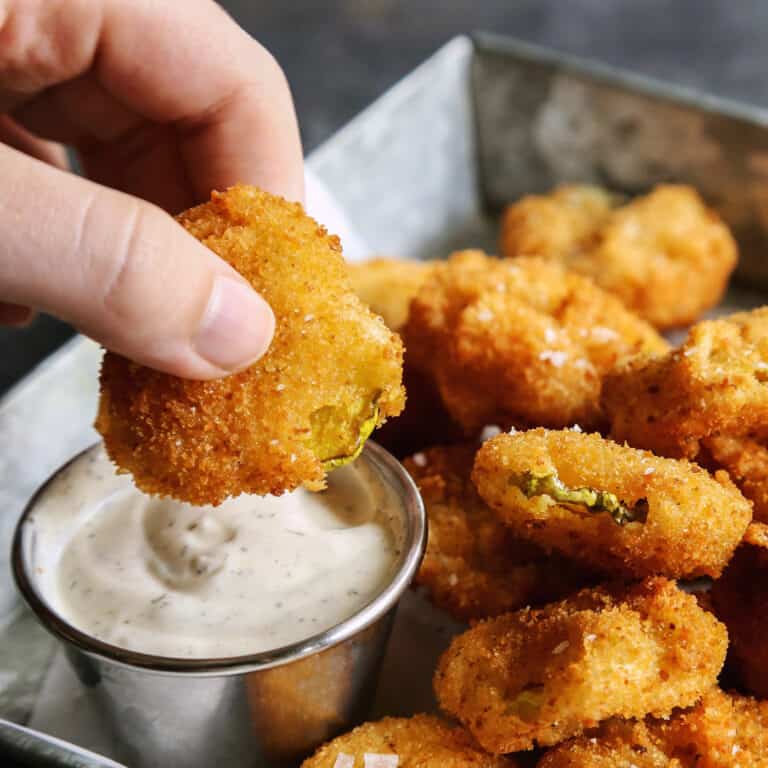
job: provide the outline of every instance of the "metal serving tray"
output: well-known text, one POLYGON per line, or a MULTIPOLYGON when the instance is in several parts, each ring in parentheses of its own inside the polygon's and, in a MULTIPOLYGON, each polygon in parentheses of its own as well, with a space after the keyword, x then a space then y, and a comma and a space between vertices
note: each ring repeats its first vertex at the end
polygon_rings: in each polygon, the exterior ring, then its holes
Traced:
MULTIPOLYGON (((694 184, 732 225, 743 249, 738 276, 749 288, 729 295, 728 307, 759 304, 768 279, 768 122, 768 111, 686 91, 505 39, 484 35, 453 40, 310 155, 309 166, 336 198, 363 239, 377 252, 415 258, 441 257, 459 246, 494 248, 497 212, 507 200, 566 181, 592 181, 633 194, 667 179, 694 184)), ((0 438, 5 448, 0 459, 0 614, 5 616, 5 629, 0 631, 0 715, 25 723, 35 702, 53 645, 21 606, 10 584, 7 562, 10 532, 26 499, 56 466, 92 441, 99 349, 82 337, 69 343, 16 386, 0 403, 0 438)), ((388 655, 377 707, 380 712, 403 713, 431 707, 430 678, 436 657, 452 627, 415 594, 402 607, 388 655)))

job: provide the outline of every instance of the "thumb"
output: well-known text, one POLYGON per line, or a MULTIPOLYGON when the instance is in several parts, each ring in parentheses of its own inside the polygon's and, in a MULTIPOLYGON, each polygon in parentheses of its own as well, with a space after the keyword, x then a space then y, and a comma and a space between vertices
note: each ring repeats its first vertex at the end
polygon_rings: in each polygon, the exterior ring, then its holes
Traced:
POLYGON ((0 196, 0 301, 42 309, 67 321, 108 348, 145 365, 188 378, 212 379, 245 367, 265 353, 274 332, 274 317, 268 305, 235 270, 196 240, 162 210, 143 201, 57 170, 0 144, 0 166, 3 180, 0 196))

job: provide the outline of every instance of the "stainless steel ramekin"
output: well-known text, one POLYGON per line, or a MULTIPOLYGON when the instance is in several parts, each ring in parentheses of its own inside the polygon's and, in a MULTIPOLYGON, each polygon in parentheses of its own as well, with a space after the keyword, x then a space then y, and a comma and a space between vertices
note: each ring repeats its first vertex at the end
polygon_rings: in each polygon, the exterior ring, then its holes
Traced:
MULTIPOLYGON (((393 489, 401 504, 404 543, 393 580, 376 598, 349 619, 303 641, 266 652, 230 658, 198 659, 171 658, 132 652, 97 640, 71 625, 49 607, 37 587, 35 573, 29 562, 34 527, 28 523, 42 491, 68 464, 58 470, 31 499, 19 520, 12 546, 12 565, 17 587, 44 627, 63 643, 67 655, 83 685, 97 701, 116 742, 116 756, 132 768, 272 768, 295 765, 322 742, 363 721, 369 709, 397 604, 419 565, 425 547, 426 525, 423 505, 413 481, 401 465, 379 445, 369 442, 358 460, 368 462, 378 480, 393 489)), ((97 444, 83 454, 100 450, 97 444)))

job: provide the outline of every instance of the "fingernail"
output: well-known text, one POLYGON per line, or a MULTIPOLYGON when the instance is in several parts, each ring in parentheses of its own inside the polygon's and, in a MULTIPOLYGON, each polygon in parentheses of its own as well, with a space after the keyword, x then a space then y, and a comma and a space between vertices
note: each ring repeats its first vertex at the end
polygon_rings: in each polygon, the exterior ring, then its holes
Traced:
POLYGON ((247 285, 231 278, 221 276, 216 278, 200 327, 193 343, 197 353, 213 365, 228 371, 235 371, 246 367, 256 361, 266 352, 272 339, 275 322, 273 312, 263 298, 247 285))

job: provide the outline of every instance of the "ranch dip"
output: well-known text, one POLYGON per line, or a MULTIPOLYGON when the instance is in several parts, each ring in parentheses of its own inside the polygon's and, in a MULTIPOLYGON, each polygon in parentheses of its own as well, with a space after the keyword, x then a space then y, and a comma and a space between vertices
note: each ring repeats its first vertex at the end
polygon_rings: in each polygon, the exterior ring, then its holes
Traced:
POLYGON ((36 576, 38 589, 48 606, 73 626, 98 639, 129 650, 168 657, 221 658, 257 653, 300 641, 340 623, 374 599, 391 582, 399 559, 403 532, 396 499, 364 457, 329 474, 327 490, 317 494, 301 489, 279 497, 240 496, 217 507, 196 507, 172 500, 150 497, 137 490, 128 476, 117 474, 100 447, 79 457, 44 489, 27 524, 31 526, 30 571, 36 576))

